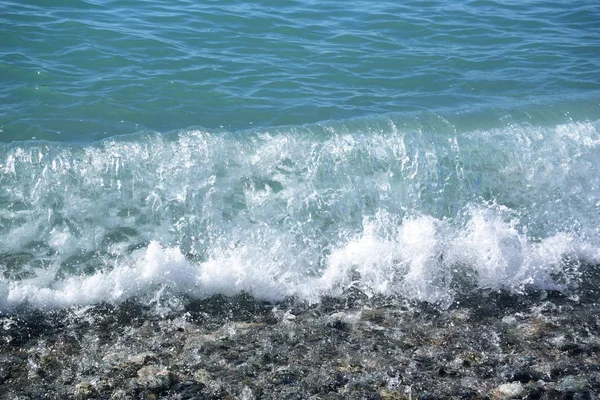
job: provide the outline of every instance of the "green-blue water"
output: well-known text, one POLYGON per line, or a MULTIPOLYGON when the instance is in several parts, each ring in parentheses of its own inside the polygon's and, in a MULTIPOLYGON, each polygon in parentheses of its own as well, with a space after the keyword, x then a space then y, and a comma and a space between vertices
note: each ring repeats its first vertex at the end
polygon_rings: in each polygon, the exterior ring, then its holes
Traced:
POLYGON ((572 290, 585 274, 578 270, 600 262, 600 4, 595 1, 298 1, 67 1, 2 1, 0 9, 0 309, 27 302, 42 307, 117 301, 162 290, 199 296, 244 291, 272 300, 291 295, 314 300, 355 285, 370 293, 394 293, 447 305, 462 285, 519 291, 528 286, 572 290))
POLYGON ((353 1, 239 1, 197 2, 121 1, 5 1, 0 4, 0 84, 2 141, 37 139, 68 141, 90 140, 147 129, 161 132, 195 126, 236 130, 257 126, 293 125, 387 113, 430 112, 468 112, 482 109, 527 108, 536 105, 555 106, 584 118, 598 118, 600 93, 600 5, 595 1, 353 1))

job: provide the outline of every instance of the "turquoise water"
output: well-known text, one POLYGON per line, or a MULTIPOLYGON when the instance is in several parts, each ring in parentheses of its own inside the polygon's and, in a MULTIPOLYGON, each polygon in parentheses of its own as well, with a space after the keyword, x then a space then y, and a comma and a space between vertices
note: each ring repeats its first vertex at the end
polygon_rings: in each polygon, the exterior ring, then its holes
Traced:
POLYGON ((600 5, 594 1, 457 1, 351 1, 283 1, 160 2, 156 1, 3 1, 0 5, 0 58, 1 140, 8 142, 35 138, 56 141, 85 141, 146 130, 163 132, 193 126, 234 131, 259 126, 294 125, 388 113, 437 112, 453 113, 492 109, 525 109, 537 105, 554 106, 583 118, 598 119, 600 92, 600 5))
POLYGON ((595 1, 555 2, 471 1, 353 2, 271 1, 169 2, 106 1, 1 2, 0 17, 0 310, 27 303, 37 307, 67 306, 142 297, 248 293, 274 301, 291 295, 312 301, 356 286, 369 294, 397 294, 446 306, 461 292, 474 287, 520 292, 529 287, 573 291, 600 262, 600 7, 595 1))

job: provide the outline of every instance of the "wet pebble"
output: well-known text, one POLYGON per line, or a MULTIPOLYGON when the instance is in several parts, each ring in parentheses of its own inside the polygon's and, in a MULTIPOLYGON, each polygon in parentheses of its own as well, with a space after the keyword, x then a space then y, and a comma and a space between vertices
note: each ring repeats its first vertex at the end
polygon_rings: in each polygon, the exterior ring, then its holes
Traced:
MULTIPOLYGON (((393 299, 360 299, 353 303, 333 299, 316 305, 287 303, 276 310, 253 304, 241 314, 204 307, 202 302, 189 311, 175 311, 165 316, 156 315, 142 307, 122 306, 142 313, 139 317, 116 318, 125 312, 107 307, 69 316, 70 325, 64 322, 27 340, 14 343, 12 328, 0 333, 6 335, 0 343, 0 392, 7 398, 40 398, 52 388, 54 398, 150 399, 159 398, 166 400, 240 398, 248 400, 292 398, 353 399, 549 399, 586 399, 600 391, 600 360, 597 353, 597 307, 591 304, 571 305, 567 313, 560 310, 561 304, 553 306, 535 300, 517 307, 512 302, 509 308, 466 306, 446 311, 419 304, 409 306, 393 299)), ((50 312, 47 321, 35 321, 38 326, 53 326, 50 312)), ((35 319, 46 318, 36 312, 35 319)))
POLYGON ((143 366, 137 373, 138 377, 135 382, 137 386, 143 389, 156 392, 165 390, 170 387, 171 381, 171 377, 169 372, 165 368, 154 366, 143 366))
POLYGON ((523 391, 523 385, 519 382, 508 383, 502 384, 498 386, 491 390, 490 394, 492 399, 497 400, 505 400, 512 399, 518 396, 520 396, 523 391))

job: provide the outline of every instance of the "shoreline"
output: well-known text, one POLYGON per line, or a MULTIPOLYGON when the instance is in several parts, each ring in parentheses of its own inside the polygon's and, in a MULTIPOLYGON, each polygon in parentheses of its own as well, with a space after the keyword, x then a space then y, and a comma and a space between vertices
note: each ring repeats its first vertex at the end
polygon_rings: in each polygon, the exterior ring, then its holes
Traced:
POLYGON ((276 304, 262 302, 243 294, 232 297, 216 296, 202 300, 189 300, 182 309, 160 314, 150 307, 131 301, 115 306, 105 304, 78 310, 56 310, 45 312, 24 309, 2 318, 0 380, 0 399, 282 399, 440 399, 447 398, 480 399, 597 399, 600 392, 600 312, 595 291, 577 302, 557 293, 544 294, 514 295, 503 292, 481 293, 445 311, 427 304, 409 302, 400 298, 367 298, 357 291, 338 298, 324 298, 320 304, 309 305, 292 300, 276 304))

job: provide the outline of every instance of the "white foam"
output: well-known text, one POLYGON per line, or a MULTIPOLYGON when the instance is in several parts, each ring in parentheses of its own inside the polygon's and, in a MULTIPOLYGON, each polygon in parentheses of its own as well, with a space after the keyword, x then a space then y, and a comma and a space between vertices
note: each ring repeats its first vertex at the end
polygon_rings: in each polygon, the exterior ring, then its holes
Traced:
POLYGON ((322 295, 339 295, 352 286, 371 294, 399 295, 447 306, 459 291, 475 287, 518 292, 529 286, 561 290, 578 283, 580 263, 600 264, 599 208, 600 188, 600 139, 596 123, 575 122, 548 128, 513 124, 502 129, 461 133, 451 132, 401 131, 392 121, 380 122, 378 130, 356 132, 344 126, 308 127, 236 136, 195 131, 164 137, 158 134, 104 142, 82 147, 59 145, 5 148, 0 156, 0 254, 6 276, 15 271, 35 272, 35 277, 25 279, 0 277, 0 309, 27 302, 37 307, 60 307, 122 301, 134 297, 152 298, 157 292, 202 297, 217 293, 234 294, 243 291, 267 300, 279 300, 290 295, 317 302, 322 295), (95 271, 75 276, 88 266, 95 271))
POLYGON ((364 232, 344 246, 333 252, 328 261, 328 266, 319 282, 324 291, 338 294, 345 288, 356 285, 374 293, 387 294, 401 294, 410 298, 446 305, 452 302, 455 288, 461 284, 451 282, 461 272, 468 275, 476 281, 479 288, 501 289, 519 292, 528 287, 552 290, 565 290, 569 284, 576 285, 577 281, 556 283, 553 276, 571 268, 582 262, 593 264, 600 262, 600 249, 572 235, 560 233, 536 242, 515 227, 515 222, 503 218, 506 208, 493 205, 486 207, 472 208, 466 224, 458 226, 427 216, 405 219, 390 236, 379 236, 374 232, 378 229, 388 231, 395 228, 385 225, 397 223, 394 218, 380 218, 366 222, 364 232))
POLYGON ((289 271, 282 259, 272 258, 275 253, 268 243, 232 246, 217 251, 205 262, 188 261, 177 247, 163 247, 156 241, 121 261, 110 271, 103 270, 88 276, 77 276, 54 282, 53 269, 38 271, 37 278, 12 282, 2 281, 0 287, 0 307, 7 308, 26 302, 39 308, 94 304, 102 301, 119 302, 135 296, 148 298, 155 292, 166 289, 173 294, 184 294, 195 297, 204 297, 219 293, 231 295, 244 291, 262 299, 280 300, 288 295, 316 302, 322 295, 339 295, 350 287, 357 287, 369 294, 400 294, 409 298, 435 303, 444 307, 452 303, 457 285, 452 285, 452 279, 460 268, 471 274, 480 288, 502 289, 519 292, 528 286, 547 289, 563 289, 568 283, 555 283, 552 276, 564 270, 574 260, 600 264, 600 250, 570 235, 562 233, 534 243, 511 222, 502 219, 502 207, 474 208, 465 225, 455 226, 429 216, 406 218, 401 221, 381 210, 374 219, 365 219, 363 232, 337 248, 326 259, 326 268, 318 275, 289 271))

